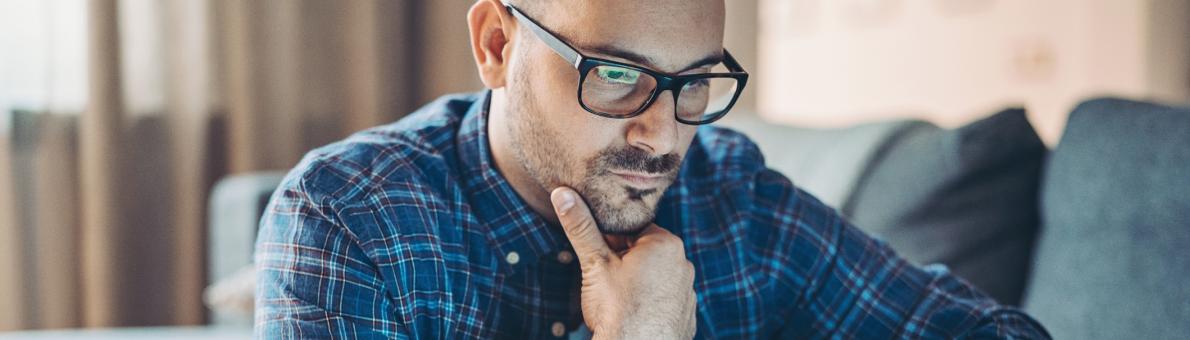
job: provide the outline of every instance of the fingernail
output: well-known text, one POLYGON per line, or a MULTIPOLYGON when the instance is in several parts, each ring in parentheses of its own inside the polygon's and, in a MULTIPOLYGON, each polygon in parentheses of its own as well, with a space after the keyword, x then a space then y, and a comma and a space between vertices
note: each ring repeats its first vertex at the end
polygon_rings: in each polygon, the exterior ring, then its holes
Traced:
POLYGON ((564 213, 571 209, 575 204, 574 194, 570 192, 565 191, 560 193, 560 197, 561 201, 558 207, 559 211, 564 213))

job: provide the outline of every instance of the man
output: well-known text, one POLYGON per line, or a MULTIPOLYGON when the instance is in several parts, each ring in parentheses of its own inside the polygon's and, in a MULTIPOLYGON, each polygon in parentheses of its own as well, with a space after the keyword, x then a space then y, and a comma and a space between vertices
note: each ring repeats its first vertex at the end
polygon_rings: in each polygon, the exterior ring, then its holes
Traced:
POLYGON ((262 337, 559 338, 585 331, 600 339, 903 337, 945 338, 964 337, 1045 338, 1049 335, 1030 317, 997 303, 941 268, 919 269, 900 259, 882 243, 867 237, 780 174, 766 168, 756 147, 741 134, 705 125, 725 115, 746 84, 747 74, 723 48, 724 0, 497 1, 479 0, 467 15, 476 65, 488 92, 446 97, 393 124, 372 129, 310 153, 277 189, 263 221, 257 246, 257 334, 262 337))

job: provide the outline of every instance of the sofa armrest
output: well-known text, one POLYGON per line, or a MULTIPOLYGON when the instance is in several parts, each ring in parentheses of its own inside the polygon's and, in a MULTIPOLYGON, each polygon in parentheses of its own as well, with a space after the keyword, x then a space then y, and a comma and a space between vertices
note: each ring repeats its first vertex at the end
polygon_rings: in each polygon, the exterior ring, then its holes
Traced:
MULTIPOLYGON (((220 180, 213 188, 209 203, 208 248, 208 285, 231 276, 252 263, 253 252, 259 221, 271 195, 284 177, 285 172, 256 172, 230 176, 220 180)), ((213 311, 211 317, 212 324, 242 323, 243 316, 235 315, 213 311)))

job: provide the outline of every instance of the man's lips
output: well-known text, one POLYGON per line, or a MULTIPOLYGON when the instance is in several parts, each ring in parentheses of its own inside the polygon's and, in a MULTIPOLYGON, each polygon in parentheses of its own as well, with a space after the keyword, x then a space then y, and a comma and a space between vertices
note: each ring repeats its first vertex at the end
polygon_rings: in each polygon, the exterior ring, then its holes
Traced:
POLYGON ((643 189, 659 187, 664 184, 667 176, 659 174, 651 174, 639 172, 612 170, 614 171, 609 171, 632 186, 643 189))

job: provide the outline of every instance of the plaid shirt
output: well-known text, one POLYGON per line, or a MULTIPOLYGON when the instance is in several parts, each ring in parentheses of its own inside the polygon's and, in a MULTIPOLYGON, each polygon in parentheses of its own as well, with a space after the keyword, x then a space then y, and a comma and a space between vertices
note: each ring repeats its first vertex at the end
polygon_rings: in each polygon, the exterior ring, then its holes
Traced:
MULTIPOLYGON (((486 130, 486 94, 446 96, 396 123, 368 130, 309 153, 275 192, 262 220, 256 248, 257 284, 256 334, 268 338, 558 338, 570 333, 583 324, 578 304, 579 268, 562 230, 530 210, 493 166, 486 130)), ((696 274, 698 338, 1049 338, 1043 327, 1022 312, 998 304, 940 266, 918 268, 897 257, 890 248, 849 225, 835 211, 797 188, 783 175, 766 168, 758 148, 743 135, 707 125, 697 132, 678 177, 660 201, 655 222, 682 238, 696 274)))

